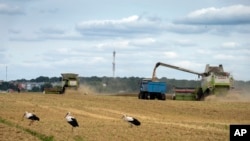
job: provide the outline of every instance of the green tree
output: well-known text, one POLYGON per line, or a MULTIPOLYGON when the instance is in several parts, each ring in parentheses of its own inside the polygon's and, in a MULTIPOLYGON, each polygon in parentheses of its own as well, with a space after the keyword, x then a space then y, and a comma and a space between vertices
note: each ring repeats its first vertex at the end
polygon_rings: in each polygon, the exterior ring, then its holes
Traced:
POLYGON ((49 80, 49 77, 41 76, 39 77, 38 77, 34 80, 37 82, 49 82, 50 78, 49 80))
POLYGON ((40 87, 35 86, 33 87, 32 87, 31 91, 34 92, 40 92, 41 91, 40 87))

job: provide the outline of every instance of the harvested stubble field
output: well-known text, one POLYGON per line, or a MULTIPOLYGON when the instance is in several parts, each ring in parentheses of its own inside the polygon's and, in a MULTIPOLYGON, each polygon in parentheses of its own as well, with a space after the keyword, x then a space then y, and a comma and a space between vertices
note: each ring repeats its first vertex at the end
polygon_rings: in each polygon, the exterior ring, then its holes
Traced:
POLYGON ((19 140, 44 140, 67 141, 133 141, 137 140, 150 141, 158 140, 161 141, 174 141, 178 140, 189 141, 203 141, 210 140, 214 141, 219 140, 224 141, 229 139, 229 124, 250 124, 250 101, 233 101, 235 100, 225 101, 212 100, 206 101, 176 101, 168 100, 164 101, 154 100, 138 100, 137 97, 129 96, 122 96, 90 94, 84 94, 80 92, 75 92, 71 91, 63 95, 31 93, 24 93, 0 94, 0 141, 19 140), (128 123, 124 122, 121 118, 123 113, 136 117, 142 122, 141 126, 137 127, 129 127, 128 123), (77 119, 80 126, 72 132, 70 126, 66 121, 64 117, 69 110, 77 119), (25 111, 33 112, 42 119, 30 126, 28 119, 21 120, 25 111))

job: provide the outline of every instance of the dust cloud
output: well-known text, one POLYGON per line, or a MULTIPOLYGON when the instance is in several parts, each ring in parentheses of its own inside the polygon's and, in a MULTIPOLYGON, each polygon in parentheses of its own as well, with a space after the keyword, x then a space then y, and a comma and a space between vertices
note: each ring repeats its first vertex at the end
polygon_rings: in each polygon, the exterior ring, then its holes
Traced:
POLYGON ((250 102, 250 92, 244 91, 230 90, 232 91, 228 92, 229 93, 223 96, 221 96, 211 95, 206 97, 205 100, 206 101, 212 101, 227 102, 250 102))
POLYGON ((78 91, 80 94, 87 95, 92 95, 97 93, 96 90, 92 87, 85 84, 86 85, 80 85, 79 89, 78 87, 78 91))

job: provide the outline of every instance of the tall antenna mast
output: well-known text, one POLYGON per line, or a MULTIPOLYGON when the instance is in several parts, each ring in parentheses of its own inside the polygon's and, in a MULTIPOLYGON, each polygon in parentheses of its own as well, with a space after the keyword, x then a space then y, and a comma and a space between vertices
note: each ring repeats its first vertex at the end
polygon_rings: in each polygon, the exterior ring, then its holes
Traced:
POLYGON ((113 54, 113 64, 112 62, 113 66, 113 79, 115 76, 115 57, 116 51, 114 49, 113 54))

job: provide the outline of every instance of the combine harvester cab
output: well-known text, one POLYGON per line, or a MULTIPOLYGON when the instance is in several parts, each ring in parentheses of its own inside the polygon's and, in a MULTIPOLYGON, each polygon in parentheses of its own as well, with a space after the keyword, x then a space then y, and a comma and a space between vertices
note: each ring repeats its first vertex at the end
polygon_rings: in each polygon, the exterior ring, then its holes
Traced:
POLYGON ((66 88, 69 89, 73 89, 77 90, 79 87, 79 83, 78 74, 72 73, 64 73, 60 74, 62 75, 62 80, 63 94, 66 88))
POLYGON ((151 99, 151 100, 156 98, 160 100, 166 100, 166 95, 165 95, 167 88, 167 86, 165 82, 154 82, 150 79, 142 79, 140 83, 140 91, 138 95, 138 98, 141 99, 151 99))
POLYGON ((223 96, 227 94, 229 90, 234 88, 234 80, 232 76, 228 72, 224 72, 223 67, 222 65, 216 66, 212 66, 206 65, 206 68, 203 76, 201 82, 201 86, 203 95, 199 95, 199 98, 202 99, 207 96, 211 94, 213 94, 217 96, 223 96))

